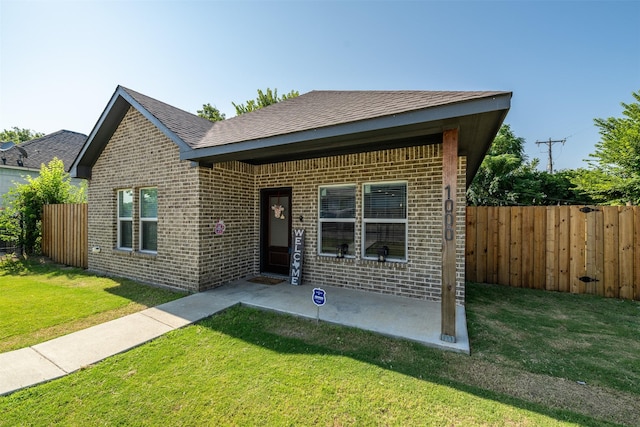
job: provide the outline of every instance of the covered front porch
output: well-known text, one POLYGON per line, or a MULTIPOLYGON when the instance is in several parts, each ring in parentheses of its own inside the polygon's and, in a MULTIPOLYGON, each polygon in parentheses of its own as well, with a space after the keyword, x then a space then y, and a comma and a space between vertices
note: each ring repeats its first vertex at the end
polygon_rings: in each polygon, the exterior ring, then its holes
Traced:
POLYGON ((323 285, 308 283, 296 287, 290 284, 282 277, 282 282, 272 285, 253 283, 246 279, 240 279, 217 288, 192 296, 207 295, 215 299, 231 301, 248 306, 313 319, 317 318, 321 321, 362 329, 393 337, 414 341, 427 346, 461 353, 470 354, 470 347, 464 306, 456 305, 455 327, 456 335, 456 342, 441 341, 441 304, 437 301, 429 301, 323 285), (318 309, 312 300, 314 287, 322 288, 326 295, 326 303, 318 309))

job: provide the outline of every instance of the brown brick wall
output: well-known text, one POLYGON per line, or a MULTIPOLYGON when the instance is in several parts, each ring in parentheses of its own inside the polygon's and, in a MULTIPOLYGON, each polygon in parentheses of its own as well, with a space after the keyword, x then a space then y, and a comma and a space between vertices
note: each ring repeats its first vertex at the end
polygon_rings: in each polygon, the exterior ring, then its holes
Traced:
MULTIPOLYGON (((282 187, 292 187, 293 228, 304 228, 306 232, 303 283, 318 285, 323 284, 431 300, 440 300, 442 229, 442 160, 441 145, 431 145, 358 154, 263 165, 255 167, 256 189, 282 187), (408 262, 382 262, 360 259, 362 186, 363 182, 408 181, 408 262), (340 259, 317 255, 318 212, 317 203, 319 186, 333 184, 356 184, 356 194, 355 259, 349 258, 340 259), (299 216, 304 218, 303 223, 298 220, 299 216)), ((461 305, 464 301, 464 194, 466 163, 464 158, 459 159, 457 205, 457 300, 461 305)))
POLYGON ((190 162, 180 161, 178 147, 136 110, 130 108, 93 168, 88 190, 89 216, 89 248, 100 247, 102 252, 95 254, 89 253, 88 265, 90 270, 139 280, 148 283, 193 290, 197 290, 199 279, 199 243, 198 239, 200 202, 198 183, 198 168, 191 167, 190 162), (157 255, 144 254, 136 250, 139 246, 139 189, 145 187, 158 187, 158 248, 157 255), (134 230, 133 243, 134 251, 116 250, 117 218, 117 189, 133 188, 134 198, 133 226, 134 230))
POLYGON ((216 165, 213 169, 200 168, 201 196, 200 239, 201 257, 199 289, 202 290, 220 285, 236 279, 256 273, 255 260, 258 255, 259 237, 257 232, 256 213, 255 182, 252 165, 234 162, 216 165), (213 230, 218 220, 223 220, 226 228, 222 235, 216 235, 213 230))
MULTIPOLYGON (((437 301, 440 296, 442 230, 442 154, 440 144, 255 166, 237 162, 219 163, 212 168, 192 167, 190 162, 180 161, 178 147, 134 109, 130 109, 93 168, 89 191, 89 247, 101 246, 101 253, 89 255, 89 269, 131 278, 150 283, 198 291, 221 285, 235 279, 259 273, 260 251, 259 196, 261 188, 292 187, 292 205, 293 227, 306 229, 303 284, 331 285, 437 301), (380 262, 360 259, 362 183, 385 181, 408 181, 408 262, 380 262), (356 257, 341 259, 317 255, 318 186, 333 184, 356 184, 356 257), (150 255, 116 250, 116 190, 126 188, 134 188, 134 250, 138 243, 137 203, 139 187, 157 186, 158 190, 158 254, 150 255), (216 235, 213 228, 220 219, 227 226, 223 235, 216 235)), ((464 303, 464 208, 465 158, 459 159, 457 206, 457 303, 464 303)))

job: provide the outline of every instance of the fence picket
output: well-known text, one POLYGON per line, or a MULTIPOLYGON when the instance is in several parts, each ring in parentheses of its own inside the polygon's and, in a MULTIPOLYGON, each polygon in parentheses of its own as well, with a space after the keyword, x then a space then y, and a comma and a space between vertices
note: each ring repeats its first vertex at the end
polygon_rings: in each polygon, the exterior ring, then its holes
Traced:
POLYGON ((509 252, 510 246, 510 221, 511 217, 510 215, 511 207, 504 207, 498 211, 498 269, 497 273, 498 277, 498 284, 505 285, 509 285, 510 281, 510 256, 509 252))
POLYGON ((477 258, 476 269, 476 281, 482 283, 487 282, 487 256, 490 246, 487 238, 489 231, 487 221, 487 214, 488 210, 485 208, 476 210, 477 214, 476 221, 476 237, 477 235, 475 253, 477 258))
POLYGON ((629 299, 633 299, 633 251, 634 221, 633 208, 625 206, 620 208, 619 215, 619 223, 618 227, 619 233, 619 262, 618 267, 619 280, 618 285, 620 298, 629 299))
POLYGON ((558 236, 559 220, 559 210, 553 207, 547 207, 546 210, 547 217, 546 230, 546 246, 545 250, 546 256, 546 277, 545 290, 558 291, 558 253, 557 248, 559 248, 558 236))
POLYGON ((498 234, 498 221, 499 217, 498 212, 499 207, 487 207, 487 224, 488 228, 487 235, 487 268, 486 283, 498 283, 498 272, 499 268, 498 257, 499 252, 498 247, 499 243, 498 234))
POLYGON ((619 216, 617 207, 613 207, 614 209, 603 209, 604 233, 604 293, 606 297, 618 297, 619 293, 618 280, 618 250, 619 246, 618 221, 619 216))
POLYGON ((510 268, 509 283, 511 287, 522 287, 521 277, 522 255, 522 207, 515 206, 511 208, 511 223, 509 239, 510 246, 509 253, 509 270, 510 268))
POLYGON ((521 287, 532 288, 534 287, 535 256, 534 258, 535 248, 534 241, 535 225, 534 221, 535 215, 535 211, 534 207, 524 207, 522 210, 522 253, 521 276, 521 287))
POLYGON ((465 264, 465 275, 467 281, 477 282, 477 265, 480 257, 476 256, 476 237, 477 233, 476 226, 477 210, 466 210, 466 237, 465 246, 466 260, 469 260, 465 264))
POLYGON ((545 207, 539 206, 541 207, 534 207, 534 234, 533 238, 534 250, 533 280, 534 282, 533 287, 536 289, 545 289, 546 267, 546 226, 547 216, 545 207))
POLYGON ((558 207, 560 214, 558 226, 558 277, 558 290, 562 292, 569 292, 569 275, 570 229, 570 211, 568 206, 561 206, 558 207))
POLYGON ((578 206, 570 206, 570 255, 569 280, 570 292, 575 293, 585 293, 585 283, 579 279, 586 275, 585 262, 585 248, 586 244, 585 237, 586 219, 578 206))

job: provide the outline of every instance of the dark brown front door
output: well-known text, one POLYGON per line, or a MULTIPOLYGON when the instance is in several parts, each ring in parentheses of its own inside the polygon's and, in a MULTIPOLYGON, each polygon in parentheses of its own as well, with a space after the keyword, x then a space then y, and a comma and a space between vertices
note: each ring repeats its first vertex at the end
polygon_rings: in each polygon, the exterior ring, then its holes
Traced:
POLYGON ((291 188, 287 188, 267 189, 261 190, 261 201, 260 205, 261 213, 261 271, 269 273, 288 274, 289 270, 289 249, 291 245, 291 188))

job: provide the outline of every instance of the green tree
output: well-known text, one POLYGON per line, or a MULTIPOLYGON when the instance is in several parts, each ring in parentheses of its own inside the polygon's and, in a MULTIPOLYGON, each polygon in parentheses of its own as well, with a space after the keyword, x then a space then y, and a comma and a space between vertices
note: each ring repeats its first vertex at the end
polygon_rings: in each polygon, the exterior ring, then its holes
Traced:
POLYGON ((579 172, 571 169, 557 171, 553 174, 543 171, 537 171, 537 179, 539 180, 541 192, 545 196, 534 204, 546 205, 565 204, 570 204, 574 205, 581 204, 593 204, 594 202, 590 196, 576 187, 573 181, 579 172))
POLYGON ((209 103, 203 105, 203 110, 197 110, 197 114, 198 116, 209 120, 215 122, 225 120, 225 114, 220 112, 217 108, 209 103))
POLYGON ((594 119, 595 124, 599 129, 601 140, 596 145, 596 151, 590 155, 589 168, 581 169, 573 181, 578 189, 588 194, 597 202, 605 204, 621 204, 630 203, 636 205, 640 204, 640 91, 631 94, 636 101, 630 104, 622 103, 623 109, 623 118, 610 117, 606 119, 598 118, 594 119))
POLYGON ((541 197, 538 184, 535 180, 535 170, 536 162, 527 165, 524 150, 524 139, 515 135, 508 124, 504 124, 498 132, 474 179, 467 192, 467 202, 472 205, 484 205, 495 206, 521 204, 526 201, 531 201, 541 197))
POLYGON ((255 100, 247 100, 245 103, 241 104, 232 103, 236 110, 237 115, 239 115, 257 110, 284 100, 299 96, 299 92, 293 90, 288 93, 278 97, 277 88, 273 91, 268 87, 264 93, 261 89, 257 89, 258 95, 255 100))
POLYGON ((467 192, 467 203, 471 205, 499 206, 506 205, 543 205, 566 204, 586 204, 591 203, 590 197, 574 187, 572 179, 577 172, 569 170, 561 171, 554 174, 537 170, 539 159, 528 161, 524 151, 525 140, 515 135, 508 124, 504 124, 500 129, 467 192))
POLYGON ((41 236, 41 218, 44 204, 71 203, 86 202, 85 186, 76 187, 71 182, 70 175, 65 172, 63 162, 56 157, 47 165, 42 164, 39 176, 34 178, 27 176, 27 182, 23 184, 16 184, 5 196, 4 202, 5 206, 0 213, 0 227, 5 228, 7 234, 17 237, 19 245, 23 248, 25 253, 30 254, 40 251, 39 244, 41 236))
POLYGON ((44 136, 44 133, 36 132, 29 129, 23 129, 16 127, 9 129, 4 129, 0 134, 0 142, 7 142, 11 141, 18 144, 34 139, 44 136))

